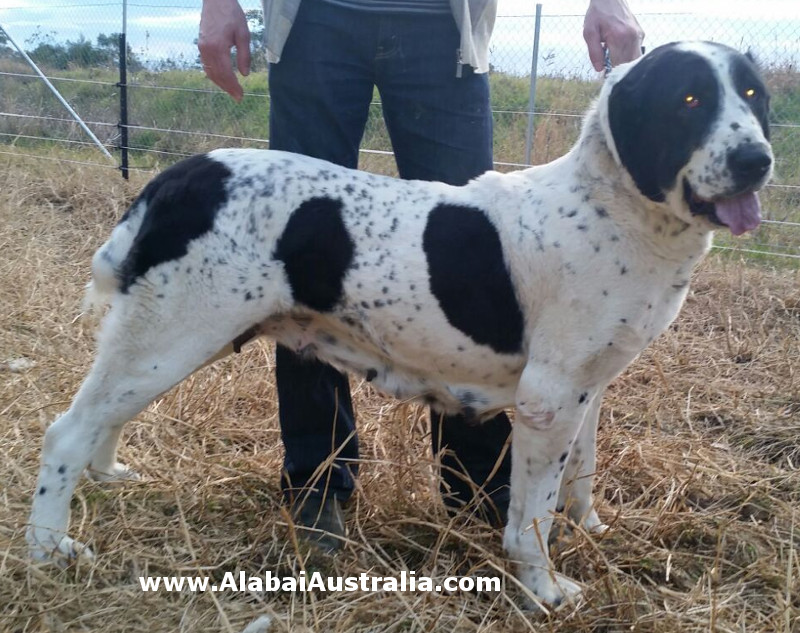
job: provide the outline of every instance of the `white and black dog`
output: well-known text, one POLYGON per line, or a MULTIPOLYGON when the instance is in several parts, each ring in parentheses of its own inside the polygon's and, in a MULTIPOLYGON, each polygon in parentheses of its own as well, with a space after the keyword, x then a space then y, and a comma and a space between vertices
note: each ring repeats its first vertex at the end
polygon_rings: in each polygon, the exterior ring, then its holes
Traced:
POLYGON ((569 515, 592 531, 604 529, 591 502, 597 417, 604 388, 675 318, 687 293, 691 272, 710 247, 712 230, 724 226, 737 235, 757 227, 761 216, 756 192, 771 178, 773 159, 768 139, 768 94, 751 60, 724 45, 675 42, 612 72, 587 117, 578 144, 565 156, 549 164, 509 174, 489 172, 462 187, 381 177, 282 152, 230 149, 193 157, 166 170, 149 184, 93 258, 91 293, 111 303, 100 332, 96 360, 68 411, 47 430, 27 537, 34 558, 92 556, 88 548, 67 536, 70 500, 81 472, 105 481, 130 475, 115 459, 122 425, 161 394, 200 367, 236 349, 248 339, 262 334, 366 378, 381 390, 401 398, 420 397, 440 411, 484 418, 506 407, 516 407, 512 447, 511 501, 504 543, 523 583, 542 601, 555 604, 580 592, 577 584, 552 572, 545 545, 555 509, 570 495, 569 515))

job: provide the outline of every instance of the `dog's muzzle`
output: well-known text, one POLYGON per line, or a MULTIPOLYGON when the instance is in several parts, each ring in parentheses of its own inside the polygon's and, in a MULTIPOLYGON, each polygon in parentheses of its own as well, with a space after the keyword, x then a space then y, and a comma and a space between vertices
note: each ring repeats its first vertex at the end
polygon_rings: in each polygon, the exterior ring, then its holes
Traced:
POLYGON ((731 176, 733 193, 707 199, 699 197, 693 190, 688 180, 684 179, 684 197, 692 213, 696 215, 704 215, 717 224, 727 226, 732 233, 737 236, 757 228, 761 221, 761 207, 757 192, 765 185, 771 171, 773 159, 768 146, 761 143, 747 143, 730 150, 726 157, 728 170, 731 176))

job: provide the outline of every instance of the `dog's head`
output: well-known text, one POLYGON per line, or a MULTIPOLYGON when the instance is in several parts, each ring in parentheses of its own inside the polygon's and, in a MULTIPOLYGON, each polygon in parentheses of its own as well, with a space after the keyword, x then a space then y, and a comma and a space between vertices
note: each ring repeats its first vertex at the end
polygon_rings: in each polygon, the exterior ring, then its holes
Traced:
POLYGON ((621 66, 610 75, 603 89, 598 111, 608 146, 617 161, 630 175, 641 194, 655 202, 667 204, 680 219, 692 224, 702 224, 711 230, 716 225, 726 225, 735 236, 757 227, 761 217, 757 191, 767 183, 772 174, 773 156, 769 141, 768 115, 769 95, 751 58, 723 45, 705 42, 675 43, 659 47, 635 62, 621 66))

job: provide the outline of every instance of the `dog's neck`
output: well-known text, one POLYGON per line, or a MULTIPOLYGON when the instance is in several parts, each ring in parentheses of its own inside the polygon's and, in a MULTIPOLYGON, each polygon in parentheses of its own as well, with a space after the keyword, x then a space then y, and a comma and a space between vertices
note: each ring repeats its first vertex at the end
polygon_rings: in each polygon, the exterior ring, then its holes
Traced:
POLYGON ((587 113, 578 141, 568 155, 578 178, 590 187, 592 199, 604 205, 608 212, 624 231, 637 235, 637 239, 649 243, 653 252, 669 259, 686 258, 696 253, 698 260, 708 250, 712 232, 698 226, 688 225, 672 213, 667 204, 652 201, 641 193, 628 173, 620 163, 607 123, 607 111, 599 104, 607 102, 601 99, 587 113))

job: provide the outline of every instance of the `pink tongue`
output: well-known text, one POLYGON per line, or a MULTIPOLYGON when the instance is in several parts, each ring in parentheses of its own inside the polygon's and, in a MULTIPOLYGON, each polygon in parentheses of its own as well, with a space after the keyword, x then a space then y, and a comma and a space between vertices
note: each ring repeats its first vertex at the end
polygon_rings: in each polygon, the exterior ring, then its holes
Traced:
POLYGON ((729 227, 730 231, 737 236, 758 227, 761 220, 761 207, 757 193, 747 193, 727 200, 716 202, 716 214, 720 221, 729 227))

